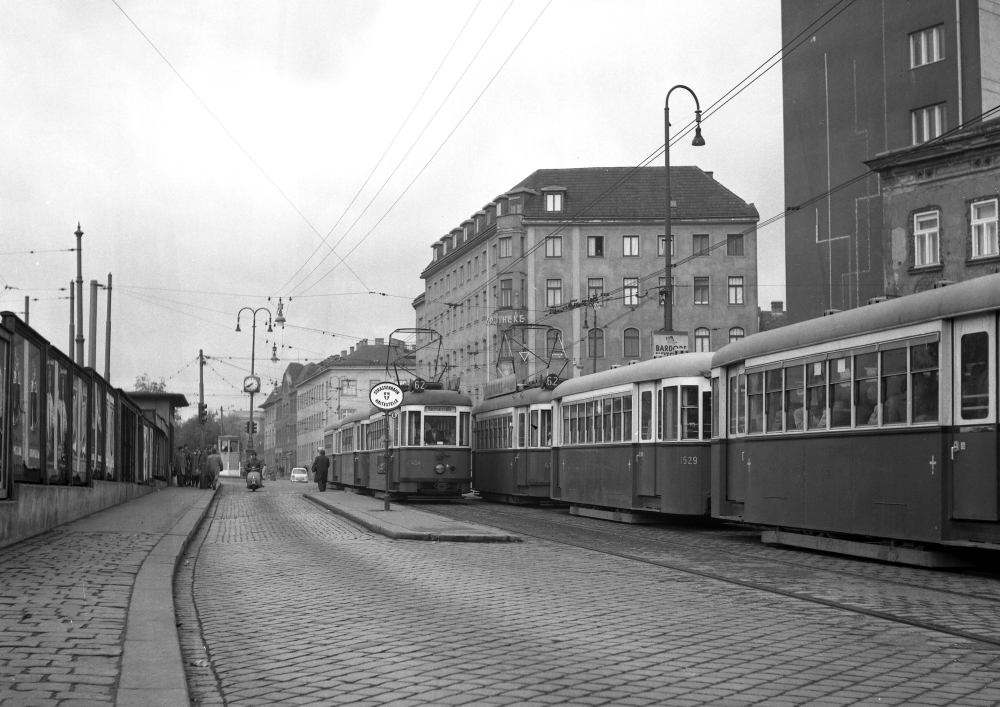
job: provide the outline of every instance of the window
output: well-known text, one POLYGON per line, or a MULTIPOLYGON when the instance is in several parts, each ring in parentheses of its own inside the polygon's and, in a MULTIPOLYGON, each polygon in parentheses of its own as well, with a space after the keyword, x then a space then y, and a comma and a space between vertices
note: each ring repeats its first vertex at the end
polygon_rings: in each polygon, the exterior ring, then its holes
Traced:
POLYGON ((766 432, 781 432, 783 428, 784 417, 783 404, 783 369, 777 368, 764 372, 766 415, 766 432))
POLYGON ((504 202, 502 201, 498 201, 496 205, 496 216, 498 217, 503 215, 503 208, 504 202))
POLYGON ((498 240, 499 246, 499 258, 507 258, 512 256, 512 239, 509 237, 505 237, 498 240))
POLYGON ((604 330, 591 328, 588 333, 588 358, 604 358, 604 330))
POLYGON ((623 335, 624 347, 623 355, 627 358, 638 358, 640 355, 640 334, 638 328, 626 328, 623 335))
POLYGON ((743 234, 729 234, 727 237, 727 256, 744 256, 744 239, 743 234))
POLYGON ((945 132, 946 114, 946 104, 942 103, 911 111, 912 144, 916 145, 938 137, 945 132))
POLYGON ((604 293, 604 283, 603 278, 588 278, 588 298, 595 299, 593 298, 598 298, 604 293))
POLYGON ((550 236, 546 238, 545 245, 545 257, 554 258, 562 257, 562 236, 550 236))
POLYGON ((709 277, 694 277, 694 305, 709 305, 709 277))
POLYGON ((931 211, 914 215, 914 267, 919 267, 938 264, 939 258, 939 211, 931 211))
POLYGON ((623 297, 625 306, 637 306, 639 303, 639 296, 638 292, 639 288, 639 277, 627 277, 623 279, 623 297))
POLYGON ((500 287, 500 298, 499 307, 512 307, 512 284, 513 282, 510 278, 505 280, 501 280, 500 287))
POLYGON ((509 214, 520 214, 522 211, 522 201, 520 197, 514 197, 509 200, 509 214))
POLYGON ((456 284, 459 285, 465 281, 465 270, 464 266, 459 266, 458 277, 456 284))
POLYGON ((692 254, 696 256, 701 255, 707 256, 709 247, 709 236, 706 234, 694 234, 692 237, 692 254))
POLYGON ((635 235, 623 236, 623 257, 639 257, 640 254, 639 249, 639 236, 635 235))
POLYGON ((930 342, 910 347, 910 363, 912 399, 912 412, 911 419, 912 423, 931 422, 936 422, 938 417, 938 342, 930 342))
POLYGON ((962 335, 960 342, 961 380, 961 405, 960 412, 962 420, 986 419, 989 415, 989 390, 989 334, 985 332, 976 332, 962 335))
POLYGON ((785 417, 785 430, 803 430, 805 426, 805 416, 804 405, 805 399, 804 382, 804 366, 799 365, 784 368, 784 375, 785 395, 784 399, 785 417))
POLYGON ((854 357, 855 371, 855 426, 870 426, 878 424, 879 409, 878 402, 878 360, 877 353, 866 353, 854 357))
POLYGON ((558 306, 562 304, 562 279, 546 279, 546 302, 547 306, 552 307, 558 306))
POLYGON ((743 276, 730 276, 728 279, 728 287, 729 305, 740 305, 744 304, 744 295, 743 276))
POLYGON ((497 245, 493 244, 491 249, 492 257, 492 264, 495 265, 497 264, 497 245))
POLYGON ((482 251, 481 258, 482 271, 484 274, 487 270, 487 253, 485 249, 482 251))
POLYGON ((560 193, 548 193, 546 196, 546 212, 562 212, 562 203, 563 195, 560 193))
POLYGON ((588 250, 588 257, 604 257, 604 236, 588 236, 587 244, 588 250))
POLYGON ((971 209, 972 238, 973 250, 972 257, 982 257, 998 254, 998 199, 993 199, 988 201, 973 203, 971 209))
POLYGON ((830 428, 851 427, 851 381, 852 377, 851 358, 849 356, 829 360, 829 380, 830 428))
MULTIPOLYGON (((664 252, 666 240, 665 235, 659 235, 657 238, 657 257, 664 257, 664 252)), ((672 258, 675 254, 675 240, 673 235, 671 235, 670 244, 672 258)))
POLYGON ((341 396, 357 396, 357 384, 356 380, 350 379, 341 379, 341 396))
POLYGON ((825 361, 807 363, 806 368, 806 420, 808 429, 827 429, 826 398, 827 389, 826 382, 826 365, 825 361))
POLYGON ((550 329, 546 335, 546 349, 547 355, 550 359, 554 356, 560 356, 563 352, 561 344, 561 332, 556 329, 550 329))
POLYGON ((899 424, 907 422, 907 351, 905 347, 880 352, 881 358, 881 381, 882 424, 899 424))
POLYGON ((944 56, 944 25, 940 25, 910 34, 910 43, 911 69, 942 60, 944 56))
POLYGON ((710 332, 708 328, 700 327, 695 330, 695 351, 700 352, 706 352, 710 351, 710 332))
POLYGON ((475 269, 474 271, 477 278, 480 271, 480 263, 479 256, 476 256, 474 259, 475 269))
POLYGON ((743 339, 745 336, 745 330, 741 327, 734 327, 729 330, 729 342, 731 343, 743 339))
POLYGON ((471 281, 473 274, 472 263, 471 259, 467 261, 466 268, 466 282, 471 281))

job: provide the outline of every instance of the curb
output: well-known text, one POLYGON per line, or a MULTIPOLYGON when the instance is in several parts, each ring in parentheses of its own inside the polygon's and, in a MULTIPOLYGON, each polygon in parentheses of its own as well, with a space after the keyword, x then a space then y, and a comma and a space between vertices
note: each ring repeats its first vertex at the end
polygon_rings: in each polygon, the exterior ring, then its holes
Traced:
POLYGON ((311 494, 303 494, 306 499, 321 507, 361 525, 371 531, 396 540, 440 541, 459 542, 522 542, 522 538, 515 535, 498 533, 440 533, 400 530, 396 527, 377 522, 364 513, 357 513, 339 506, 334 505, 315 497, 311 494))
POLYGON ((177 632, 172 583, 176 565, 219 491, 221 483, 213 493, 198 500, 162 538, 144 560, 136 577, 129 606, 121 662, 121 669, 115 703, 116 707, 189 707, 190 701, 177 632))

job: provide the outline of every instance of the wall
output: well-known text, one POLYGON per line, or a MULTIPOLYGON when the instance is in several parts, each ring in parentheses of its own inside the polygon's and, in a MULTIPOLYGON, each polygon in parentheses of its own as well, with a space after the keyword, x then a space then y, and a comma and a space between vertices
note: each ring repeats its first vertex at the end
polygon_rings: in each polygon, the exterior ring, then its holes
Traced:
POLYGON ((48 531, 58 526, 156 491, 158 486, 114 482, 94 481, 92 487, 79 487, 15 484, 14 500, 0 501, 0 548, 48 531))

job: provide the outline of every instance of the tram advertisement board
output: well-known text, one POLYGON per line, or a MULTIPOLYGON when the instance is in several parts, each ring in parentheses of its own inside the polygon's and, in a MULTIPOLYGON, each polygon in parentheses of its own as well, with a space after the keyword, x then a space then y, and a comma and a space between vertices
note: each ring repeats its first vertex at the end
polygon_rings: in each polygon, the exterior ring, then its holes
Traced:
POLYGON ((687 353, 689 349, 688 344, 688 333, 675 331, 671 332, 661 332, 652 333, 652 349, 654 358, 687 353))
POLYGON ((382 382, 375 385, 371 390, 369 395, 372 405, 383 411, 390 411, 394 410, 400 406, 403 398, 403 391, 399 386, 391 382, 382 382))

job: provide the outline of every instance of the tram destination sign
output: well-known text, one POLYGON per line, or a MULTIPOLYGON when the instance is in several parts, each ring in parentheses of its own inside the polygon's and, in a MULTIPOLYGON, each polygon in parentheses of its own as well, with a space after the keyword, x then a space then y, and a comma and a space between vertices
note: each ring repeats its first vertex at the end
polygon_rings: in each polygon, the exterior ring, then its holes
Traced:
POLYGON ((675 331, 671 332, 661 332, 652 333, 652 344, 653 358, 676 355, 688 352, 688 333, 675 331))
POLYGON ((375 385, 371 390, 369 396, 372 405, 382 411, 391 411, 397 409, 402 404, 403 393, 402 389, 394 383, 390 382, 382 382, 375 385))

